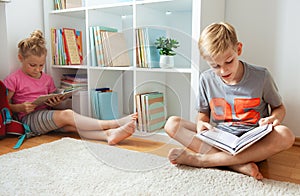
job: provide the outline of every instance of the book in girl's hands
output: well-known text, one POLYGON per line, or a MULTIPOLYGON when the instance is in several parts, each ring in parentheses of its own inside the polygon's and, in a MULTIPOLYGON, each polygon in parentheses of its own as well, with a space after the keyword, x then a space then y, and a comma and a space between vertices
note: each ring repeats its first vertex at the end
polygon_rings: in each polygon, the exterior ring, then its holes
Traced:
POLYGON ((81 89, 82 88, 71 88, 67 89, 64 89, 57 92, 45 95, 42 95, 35 99, 32 103, 36 105, 41 105, 45 103, 46 102, 51 98, 57 97, 60 98, 66 99, 72 96, 72 92, 73 93, 81 89))
POLYGON ((197 133, 196 136, 197 137, 201 140, 223 151, 232 154, 230 155, 235 155, 241 152, 253 144, 272 131, 273 128, 271 124, 265 124, 267 125, 260 126, 252 129, 245 133, 241 136, 239 137, 228 132, 217 128, 214 128, 210 130, 206 130, 200 133, 197 133))

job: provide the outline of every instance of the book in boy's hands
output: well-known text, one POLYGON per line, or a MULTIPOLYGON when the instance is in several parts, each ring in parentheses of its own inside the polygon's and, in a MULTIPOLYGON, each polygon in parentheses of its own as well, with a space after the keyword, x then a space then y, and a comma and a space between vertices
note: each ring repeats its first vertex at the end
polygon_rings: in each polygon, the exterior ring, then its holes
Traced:
POLYGON ((260 126, 252 129, 245 133, 241 136, 239 137, 233 134, 223 130, 216 128, 214 128, 210 130, 206 130, 200 133, 197 133, 196 136, 197 137, 203 141, 225 152, 235 155, 241 152, 253 144, 272 131, 273 128, 271 124, 265 124, 267 125, 260 126))
POLYGON ((32 103, 36 105, 40 105, 44 104, 44 103, 51 98, 57 97, 60 98, 66 99, 72 96, 72 92, 73 93, 81 89, 82 88, 70 88, 68 89, 64 89, 60 91, 53 93, 45 95, 42 95, 35 99, 32 103))

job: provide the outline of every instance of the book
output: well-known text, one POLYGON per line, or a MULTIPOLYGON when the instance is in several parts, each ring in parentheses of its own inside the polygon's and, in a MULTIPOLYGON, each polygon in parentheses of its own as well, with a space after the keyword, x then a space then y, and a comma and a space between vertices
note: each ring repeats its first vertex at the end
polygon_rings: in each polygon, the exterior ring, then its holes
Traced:
POLYGON ((197 137, 201 140, 219 149, 232 155, 235 155, 241 152, 259 140, 272 131, 273 128, 271 124, 265 124, 267 125, 260 126, 252 129, 245 133, 241 136, 239 137, 233 134, 223 130, 216 128, 214 128, 210 130, 206 130, 202 132, 195 135, 197 137))
POLYGON ((146 106, 146 112, 147 118, 146 116, 147 122, 146 127, 147 132, 152 132, 163 128, 166 120, 165 111, 164 98, 163 93, 157 92, 153 93, 146 94, 145 98, 146 98, 145 102, 146 106))
POLYGON ((76 92, 82 88, 71 88, 69 89, 63 89, 55 93, 48 94, 46 95, 42 95, 35 99, 32 103, 39 106, 40 105, 44 104, 48 99, 56 97, 66 99, 72 96, 73 93, 76 92))
POLYGON ((90 26, 92 27, 89 27, 89 33, 90 49, 91 65, 93 67, 97 66, 96 52, 95 43, 94 31, 94 27, 90 26))
POLYGON ((147 92, 143 93, 140 93, 135 95, 136 106, 136 110, 138 114, 138 130, 144 132, 152 132, 159 129, 163 128, 164 125, 166 120, 165 109, 163 93, 159 92, 147 92))
POLYGON ((68 28, 64 28, 62 29, 63 33, 64 48, 66 52, 67 58, 67 64, 76 65, 82 64, 81 63, 80 52, 77 43, 76 34, 76 30, 74 29, 68 28))
POLYGON ((166 31, 161 29, 153 28, 145 27, 147 28, 143 28, 144 41, 144 45, 146 58, 146 67, 151 68, 159 68, 160 66, 159 67, 160 56, 159 51, 156 47, 155 45, 156 39, 157 39, 162 36, 166 37, 166 31))
POLYGON ((101 120, 107 120, 118 119, 119 117, 118 103, 118 99, 117 92, 97 92, 98 104, 99 116, 101 120))
POLYGON ((106 66, 118 67, 121 66, 130 66, 130 61, 128 49, 126 41, 125 36, 123 33, 119 32, 112 32, 106 31, 101 33, 103 39, 102 42, 104 50, 105 53, 106 51, 106 55, 103 57, 107 59, 106 60, 105 62, 107 62, 106 66))

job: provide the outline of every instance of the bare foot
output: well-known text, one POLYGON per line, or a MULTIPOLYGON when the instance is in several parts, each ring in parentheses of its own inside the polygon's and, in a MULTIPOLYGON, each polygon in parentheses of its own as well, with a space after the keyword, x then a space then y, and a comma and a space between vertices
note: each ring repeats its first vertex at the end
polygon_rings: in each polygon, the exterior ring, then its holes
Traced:
POLYGON ((137 113, 133 113, 133 114, 128 115, 122 118, 116 120, 116 121, 118 125, 119 126, 117 127, 122 126, 132 121, 132 120, 135 121, 136 121, 138 117, 137 113))
POLYGON ((197 154, 192 152, 187 152, 189 151, 179 148, 174 148, 169 151, 168 157, 171 163, 174 164, 181 164, 198 167, 203 167, 202 165, 201 156, 197 154))
POLYGON ((259 180, 263 179, 263 175, 260 172, 258 166, 254 163, 253 162, 244 164, 230 166, 228 167, 235 171, 246 175, 251 176, 258 180, 259 180))
POLYGON ((126 124, 114 129, 110 129, 106 131, 107 135, 107 141, 109 145, 113 145, 116 144, 130 136, 134 133, 136 127, 135 126, 135 122, 136 121, 132 120, 126 123, 126 124))

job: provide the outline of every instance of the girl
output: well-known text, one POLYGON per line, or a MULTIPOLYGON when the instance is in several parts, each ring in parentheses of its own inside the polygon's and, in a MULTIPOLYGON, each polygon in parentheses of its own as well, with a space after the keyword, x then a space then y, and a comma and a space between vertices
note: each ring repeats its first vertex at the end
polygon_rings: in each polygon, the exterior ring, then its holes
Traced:
POLYGON ((81 136, 88 139, 105 140, 110 144, 115 144, 134 134, 137 114, 132 114, 117 120, 100 120, 87 117, 80 115, 69 109, 63 110, 52 110, 51 108, 61 103, 64 100, 56 97, 49 99, 45 104, 47 105, 37 106, 31 102, 41 95, 52 93, 56 90, 52 77, 42 72, 46 61, 47 49, 46 50, 45 40, 41 31, 37 30, 32 33, 30 37, 19 42, 18 47, 18 58, 22 65, 22 67, 4 79, 4 84, 9 89, 8 98, 12 111, 17 113, 20 121, 29 125, 31 132, 27 137, 30 137, 47 133, 53 130, 60 130, 68 132, 79 132, 81 136))

